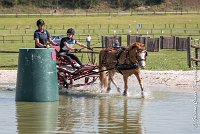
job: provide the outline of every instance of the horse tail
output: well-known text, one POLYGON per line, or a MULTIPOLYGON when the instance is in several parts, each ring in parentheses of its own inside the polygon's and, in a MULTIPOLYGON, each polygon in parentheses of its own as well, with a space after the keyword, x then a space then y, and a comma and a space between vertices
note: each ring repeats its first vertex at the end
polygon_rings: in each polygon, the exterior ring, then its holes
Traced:
POLYGON ((102 62, 104 54, 104 50, 101 50, 99 54, 99 69, 100 75, 99 76, 101 89, 102 91, 106 91, 108 89, 106 89, 108 86, 108 75, 107 71, 103 71, 107 69, 106 68, 103 64, 103 60, 102 62))

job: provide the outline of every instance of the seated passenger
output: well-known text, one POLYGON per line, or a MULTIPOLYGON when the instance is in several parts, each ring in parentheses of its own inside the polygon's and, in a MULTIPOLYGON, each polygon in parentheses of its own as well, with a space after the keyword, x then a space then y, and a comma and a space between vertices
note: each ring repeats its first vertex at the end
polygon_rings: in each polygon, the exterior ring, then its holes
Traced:
POLYGON ((70 28, 67 31, 67 37, 62 38, 60 44, 60 49, 59 54, 62 54, 65 59, 66 60, 70 63, 73 68, 80 68, 84 66, 78 58, 77 56, 71 53, 69 53, 73 50, 76 51, 78 50, 72 47, 76 44, 83 48, 87 48, 87 46, 80 43, 73 38, 73 37, 75 33, 74 29, 70 28), (73 63, 73 60, 75 60, 78 65, 73 63))

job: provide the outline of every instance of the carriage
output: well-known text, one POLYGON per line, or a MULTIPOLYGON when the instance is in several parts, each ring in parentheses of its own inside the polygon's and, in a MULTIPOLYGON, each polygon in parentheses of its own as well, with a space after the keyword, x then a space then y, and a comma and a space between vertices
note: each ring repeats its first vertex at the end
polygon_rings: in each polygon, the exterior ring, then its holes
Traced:
MULTIPOLYGON (((145 66, 145 62, 147 54, 144 44, 140 43, 134 43, 126 48, 117 50, 112 48, 108 48, 104 49, 99 52, 94 52, 92 51, 88 53, 98 53, 99 55, 99 64, 97 65, 92 62, 77 69, 72 67, 70 63, 64 59, 62 55, 58 55, 56 59, 57 63, 57 72, 59 85, 68 89, 69 88, 74 87, 78 87, 93 84, 99 77, 101 88, 107 92, 111 91, 110 90, 110 84, 113 83, 120 92, 119 88, 113 79, 115 72, 117 72, 123 75, 124 85, 124 93, 122 94, 126 95, 127 93, 128 84, 127 86, 128 77, 134 74, 138 80, 139 83, 141 88, 142 94, 143 96, 143 86, 140 75, 140 67, 141 67, 145 66)), ((84 51, 80 52, 84 54, 84 51)), ((74 64, 76 64, 75 60, 74 62, 73 60, 74 64)))
MULTIPOLYGON (((82 86, 89 85, 93 84, 99 77, 98 67, 92 63, 88 63, 88 64, 83 66, 83 67, 76 69, 78 68, 73 68, 62 56, 58 56, 60 57, 57 57, 57 72, 59 85, 65 88, 78 87, 82 86)), ((76 64, 75 60, 74 62, 73 60, 73 64, 76 64)))

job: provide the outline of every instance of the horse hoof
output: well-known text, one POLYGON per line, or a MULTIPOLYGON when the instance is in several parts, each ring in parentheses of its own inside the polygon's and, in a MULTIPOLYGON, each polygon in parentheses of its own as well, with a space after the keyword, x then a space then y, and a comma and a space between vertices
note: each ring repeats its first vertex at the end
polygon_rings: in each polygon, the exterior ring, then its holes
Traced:
POLYGON ((126 96, 127 96, 127 92, 124 92, 123 95, 126 96))
POLYGON ((107 91, 108 94, 111 90, 111 88, 108 88, 107 91))
POLYGON ((143 91, 141 94, 142 99, 143 98, 145 97, 143 91))
POLYGON ((119 88, 117 88, 117 90, 120 94, 121 93, 121 89, 119 88))

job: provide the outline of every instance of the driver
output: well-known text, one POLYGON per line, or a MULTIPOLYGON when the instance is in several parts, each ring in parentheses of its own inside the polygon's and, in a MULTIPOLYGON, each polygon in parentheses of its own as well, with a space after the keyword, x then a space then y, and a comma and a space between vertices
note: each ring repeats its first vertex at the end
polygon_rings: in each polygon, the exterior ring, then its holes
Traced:
POLYGON ((84 66, 78 58, 77 56, 71 53, 70 53, 73 49, 73 51, 77 51, 78 50, 72 47, 76 44, 83 48, 87 48, 87 46, 80 43, 73 38, 74 34, 75 34, 75 30, 71 28, 70 27, 67 31, 67 37, 62 38, 60 44, 60 49, 59 53, 60 55, 64 55, 64 58, 70 63, 73 68, 80 68, 84 66), (74 64, 72 60, 74 60, 80 65, 74 64))
POLYGON ((37 20, 36 24, 38 28, 34 33, 35 47, 36 48, 46 48, 47 46, 48 41, 50 44, 56 45, 56 43, 52 41, 51 37, 49 33, 45 28, 45 23, 42 19, 38 19, 40 20, 37 20))

